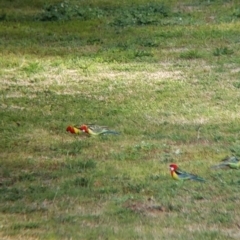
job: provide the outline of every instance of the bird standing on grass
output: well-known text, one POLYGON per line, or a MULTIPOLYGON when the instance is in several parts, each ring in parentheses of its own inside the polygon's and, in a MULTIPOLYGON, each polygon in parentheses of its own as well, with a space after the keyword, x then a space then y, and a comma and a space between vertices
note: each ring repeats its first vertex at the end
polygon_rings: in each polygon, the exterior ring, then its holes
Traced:
POLYGON ((76 127, 72 126, 68 126, 66 129, 66 131, 71 133, 74 134, 80 134, 83 132, 76 127))
POLYGON ((240 169, 240 161, 237 157, 233 156, 231 157, 227 157, 222 160, 222 163, 221 163, 217 165, 212 166, 211 168, 225 168, 227 167, 233 169, 240 169))
POLYGON ((170 167, 170 172, 173 179, 176 180, 182 181, 187 180, 194 180, 204 182, 206 181, 202 178, 196 175, 180 170, 176 164, 172 164, 168 167, 170 167))
POLYGON ((90 124, 86 125, 88 124, 84 124, 79 127, 79 128, 81 131, 93 136, 103 135, 108 134, 115 134, 117 135, 121 133, 115 132, 117 131, 110 130, 105 126, 101 126, 90 124))

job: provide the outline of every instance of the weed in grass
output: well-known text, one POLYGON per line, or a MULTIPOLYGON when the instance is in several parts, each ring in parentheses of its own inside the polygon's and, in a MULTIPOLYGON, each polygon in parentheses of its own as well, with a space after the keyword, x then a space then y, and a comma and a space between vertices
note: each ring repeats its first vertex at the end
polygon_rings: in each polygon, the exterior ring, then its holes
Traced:
POLYGON ((65 164, 65 167, 71 171, 72 172, 82 172, 87 171, 87 170, 96 168, 96 162, 92 160, 83 161, 79 160, 73 160, 72 159, 68 160, 65 164))
POLYGON ((1 187, 0 191, 1 195, 1 201, 13 201, 13 202, 24 198, 24 191, 23 193, 22 189, 15 187, 1 187))
POLYGON ((84 187, 89 187, 89 180, 88 179, 84 177, 79 177, 81 178, 77 177, 73 182, 73 183, 75 186, 84 187))
POLYGON ((37 62, 34 63, 34 62, 30 63, 29 62, 28 66, 22 67, 22 71, 25 72, 29 77, 29 75, 39 73, 39 71, 43 71, 43 67, 37 62))
POLYGON ((27 207, 26 202, 25 200, 21 201, 23 200, 20 201, 17 201, 13 204, 9 204, 9 202, 0 205, 0 209, 1 213, 6 214, 32 214, 38 212, 46 212, 47 210, 47 208, 40 206, 39 206, 36 204, 31 205, 29 202, 27 207))
POLYGON ((231 214, 227 213, 226 211, 222 211, 213 209, 212 211, 213 215, 213 217, 212 221, 215 222, 220 223, 224 225, 227 224, 231 224, 232 220, 232 218, 231 214))
POLYGON ((70 3, 66 1, 55 4, 49 4, 44 6, 43 11, 37 18, 38 19, 41 21, 58 21, 69 20, 79 15, 80 16, 82 15, 80 11, 79 13, 78 6, 76 5, 70 4, 70 3))
POLYGON ((147 47, 158 47, 160 44, 157 40, 153 39, 141 39, 139 44, 142 46, 147 47))
POLYGON ((235 8, 233 11, 232 15, 233 17, 240 18, 240 8, 235 8))
POLYGON ((221 48, 216 48, 213 53, 214 56, 229 55, 231 55, 235 52, 227 47, 219 47, 221 48))
POLYGON ((138 50, 134 52, 134 57, 138 58, 149 57, 153 57, 153 53, 148 51, 142 50, 138 50))
POLYGON ((5 11, 4 13, 3 9, 0 14, 0 21, 3 21, 7 19, 7 15, 5 11))
POLYGON ((36 175, 35 177, 34 174, 35 173, 23 172, 21 173, 20 173, 18 177, 18 181, 21 181, 19 182, 24 181, 34 181, 36 179, 36 175))
POLYGON ((234 143, 234 145, 229 148, 229 149, 232 153, 233 154, 237 156, 240 156, 240 149, 239 145, 235 145, 234 143))
POLYGON ((190 50, 183 52, 180 54, 180 58, 185 59, 195 59, 200 58, 202 57, 200 53, 196 50, 190 50))
POLYGON ((39 223, 35 222, 29 222, 27 223, 18 223, 12 224, 11 229, 15 230, 19 230, 17 231, 24 229, 34 229, 39 227, 40 225, 39 223))
POLYGON ((240 82, 234 82, 233 85, 234 87, 239 89, 240 87, 240 82))
POLYGON ((122 9, 118 12, 118 16, 116 17, 115 18, 111 24, 111 26, 118 27, 123 27, 135 25, 146 25, 155 24, 159 22, 159 18, 169 16, 170 12, 170 9, 165 5, 161 3, 149 3, 145 5, 135 6, 128 7, 127 9, 122 9))
POLYGON ((92 197, 96 194, 93 190, 92 192, 93 178, 93 177, 82 176, 80 177, 74 177, 74 178, 69 180, 65 180, 61 185, 61 187, 57 193, 56 191, 56 197, 59 198, 60 196, 67 195, 70 197, 87 198, 92 197))

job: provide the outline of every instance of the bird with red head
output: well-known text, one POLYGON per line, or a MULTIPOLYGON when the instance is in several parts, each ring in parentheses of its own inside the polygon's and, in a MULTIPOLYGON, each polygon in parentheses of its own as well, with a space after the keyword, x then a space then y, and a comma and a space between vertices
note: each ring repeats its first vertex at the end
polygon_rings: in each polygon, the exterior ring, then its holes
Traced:
POLYGON ((79 134, 82 132, 77 128, 75 127, 70 125, 70 127, 69 125, 66 129, 66 131, 71 133, 74 134, 79 134))
POLYGON ((170 164, 170 167, 169 165, 171 175, 174 180, 184 181, 185 180, 194 180, 204 182, 206 181, 202 178, 196 175, 189 173, 186 172, 179 169, 180 168, 176 165, 178 164, 170 164))

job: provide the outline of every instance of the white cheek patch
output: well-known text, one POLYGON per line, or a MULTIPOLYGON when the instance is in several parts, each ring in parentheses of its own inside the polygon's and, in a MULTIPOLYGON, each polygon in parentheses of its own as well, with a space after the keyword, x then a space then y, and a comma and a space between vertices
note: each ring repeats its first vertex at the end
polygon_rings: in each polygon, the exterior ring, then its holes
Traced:
POLYGON ((172 167, 169 168, 171 169, 169 170, 174 171, 174 168, 172 167))

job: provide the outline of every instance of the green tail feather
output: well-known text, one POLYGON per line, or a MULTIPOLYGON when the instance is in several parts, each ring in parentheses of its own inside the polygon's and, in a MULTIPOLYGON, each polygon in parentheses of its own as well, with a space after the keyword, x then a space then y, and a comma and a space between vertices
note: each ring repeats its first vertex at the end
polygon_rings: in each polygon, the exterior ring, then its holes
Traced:
POLYGON ((202 182, 206 182, 206 180, 198 176, 194 176, 192 179, 202 182))

